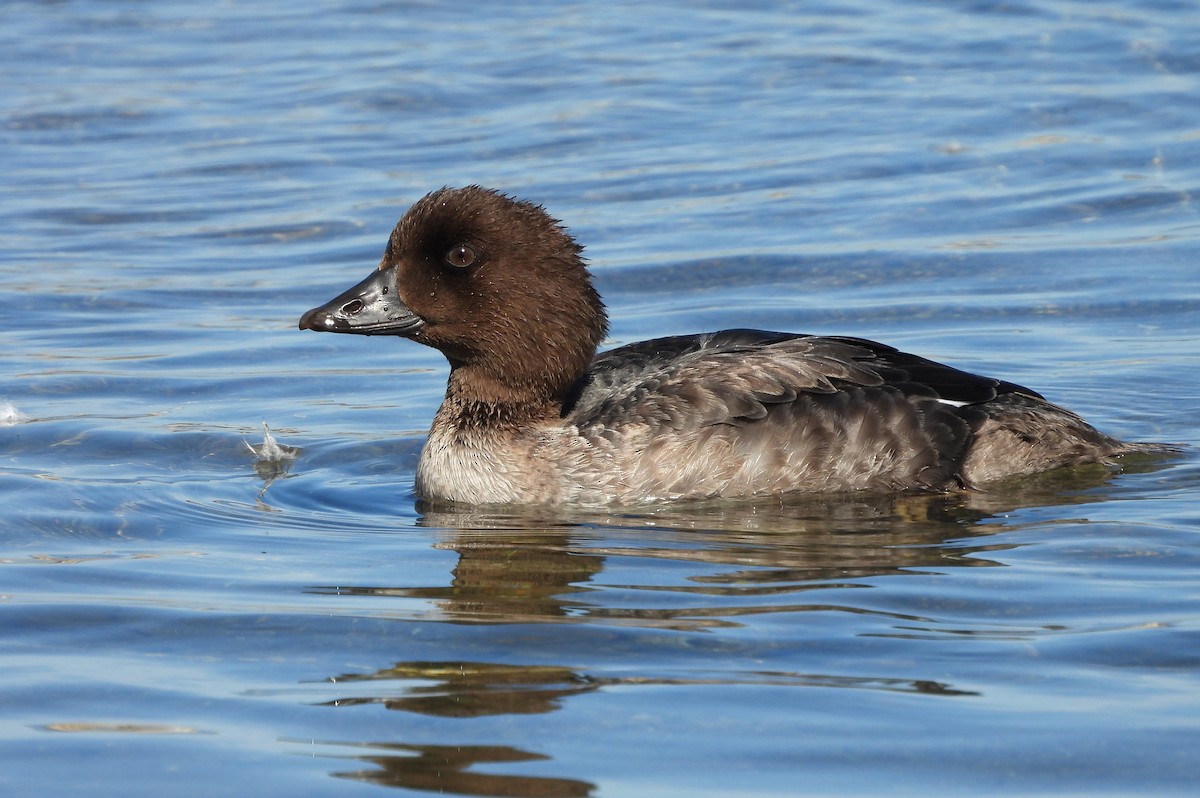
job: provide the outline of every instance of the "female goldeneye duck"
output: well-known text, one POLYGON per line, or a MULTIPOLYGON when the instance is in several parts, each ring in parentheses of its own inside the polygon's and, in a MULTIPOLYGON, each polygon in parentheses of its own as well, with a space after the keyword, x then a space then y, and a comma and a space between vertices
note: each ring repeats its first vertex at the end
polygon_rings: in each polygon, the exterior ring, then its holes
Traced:
POLYGON ((301 316, 299 328, 320 331, 405 337, 440 350, 451 363, 447 391, 419 460, 414 490, 423 498, 469 503, 627 503, 804 492, 957 490, 1066 465, 1096 462, 1153 445, 1125 443, 1106 436, 1075 415, 1021 385, 964 372, 869 340, 740 329, 655 339, 595 354, 607 330, 607 316, 574 239, 540 207, 479 186, 435 191, 414 204, 394 228, 377 271, 353 288, 301 316))

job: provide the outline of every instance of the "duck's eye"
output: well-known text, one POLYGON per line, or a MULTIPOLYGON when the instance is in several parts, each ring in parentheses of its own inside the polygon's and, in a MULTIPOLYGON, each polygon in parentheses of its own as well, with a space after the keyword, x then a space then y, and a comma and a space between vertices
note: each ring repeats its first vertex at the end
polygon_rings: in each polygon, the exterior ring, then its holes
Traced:
POLYGON ((446 254, 445 259, 448 264, 458 268, 465 268, 470 266, 476 261, 477 256, 474 250, 468 245, 459 245, 449 250, 446 254))

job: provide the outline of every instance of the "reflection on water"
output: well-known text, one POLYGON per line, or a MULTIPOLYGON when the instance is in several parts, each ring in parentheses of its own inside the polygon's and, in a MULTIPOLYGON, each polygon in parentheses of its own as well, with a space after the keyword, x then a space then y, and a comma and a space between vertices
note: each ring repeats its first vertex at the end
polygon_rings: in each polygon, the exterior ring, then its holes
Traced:
POLYGON ((547 757, 507 746, 455 745, 409 745, 393 743, 361 743, 354 746, 369 749, 378 753, 344 757, 375 765, 377 769, 333 773, 337 777, 384 786, 421 790, 442 794, 481 796, 525 796, 529 798, 572 798, 592 795, 596 786, 587 782, 569 779, 475 772, 474 767, 497 763, 516 763, 543 760, 547 757))
MULTIPOLYGON (((740 686, 830 687, 942 696, 975 696, 973 691, 958 690, 936 681, 784 673, 768 671, 694 678, 668 677, 599 678, 558 666, 526 666, 471 662, 402 662, 372 674, 346 674, 330 680, 346 688, 349 695, 326 702, 326 706, 341 708, 378 704, 392 710, 446 718, 465 719, 499 715, 524 715, 554 712, 562 708, 563 700, 609 687, 708 685, 726 687, 740 686)), ((557 796, 590 795, 595 786, 583 780, 465 772, 468 768, 487 763, 544 760, 549 757, 503 745, 422 745, 398 743, 333 743, 325 740, 322 745, 352 745, 381 752, 352 758, 376 765, 378 769, 333 773, 338 777, 386 785, 466 795, 557 796)))
MULTIPOLYGON (((1116 473, 1108 467, 1088 466, 1013 481, 990 492, 901 496, 847 495, 659 506, 610 513, 549 508, 459 508, 422 504, 419 524, 442 532, 438 547, 458 553, 450 584, 444 586, 362 585, 314 586, 311 592, 356 596, 415 598, 431 601, 448 621, 519 623, 540 622, 594 623, 690 630, 738 625, 739 616, 831 609, 816 598, 822 590, 862 587, 855 580, 948 568, 995 566, 988 553, 1010 549, 993 521, 1018 508, 1083 504, 1104 500, 1102 489, 1116 473), (653 607, 615 607, 588 600, 610 557, 699 564, 703 566, 671 585, 603 584, 604 589, 654 595, 653 607), (663 592, 689 597, 684 606, 661 606, 663 592), (707 595, 712 604, 694 603, 707 595)), ((1144 471, 1165 465, 1162 456, 1126 463, 1129 471, 1144 471)), ((845 612, 872 612, 845 605, 845 612)))
MULTIPOLYGON (((312 587, 312 593, 329 596, 422 599, 437 607, 444 620, 458 624, 580 624, 692 633, 729 629, 773 613, 844 613, 877 618, 893 631, 868 636, 907 639, 959 634, 1015 640, 1038 630, 1009 628, 1002 631, 949 629, 938 618, 883 611, 852 600, 855 588, 872 589, 881 577, 947 574, 951 569, 1004 567, 989 555, 1015 549, 1004 537, 1015 528, 995 523, 1003 515, 1020 507, 1084 505, 1104 499, 1114 471, 1090 466, 1017 481, 989 493, 907 496, 844 496, 644 508, 614 514, 538 509, 423 508, 421 524, 441 532, 437 547, 457 553, 449 584, 442 586, 378 585, 312 587), (646 584, 606 582, 606 566, 615 560, 672 562, 674 579, 646 584), (837 592, 838 602, 820 601, 824 591, 837 592)), ((871 663, 856 663, 857 673, 806 673, 773 669, 724 667, 709 658, 703 667, 648 668, 619 674, 538 660, 536 651, 512 653, 535 661, 400 660, 373 671, 332 674, 322 706, 346 713, 373 707, 434 718, 472 720, 506 716, 546 715, 562 711, 571 700, 613 688, 718 687, 824 688, 974 700, 980 691, 938 679, 862 673, 871 663)), ((370 749, 371 753, 351 757, 376 769, 335 772, 338 777, 394 786, 470 795, 590 795, 596 786, 585 780, 487 773, 487 764, 544 761, 547 755, 504 745, 430 745, 425 742, 325 742, 370 749)), ((1160 460, 1125 463, 1126 470, 1149 471, 1164 465, 1160 460)))
MULTIPOLYGON (((597 689, 600 683, 566 668, 551 666, 528 666, 473 662, 403 662, 371 674, 343 674, 331 680, 339 684, 385 681, 401 683, 410 681, 426 683, 402 690, 401 694, 343 697, 327 702, 333 706, 349 706, 367 703, 383 703, 387 708, 443 717, 467 718, 501 714, 538 714, 558 709, 563 697, 597 689)), ((371 684, 363 684, 361 688, 370 689, 371 684)))
POLYGON ((950 696, 977 695, 974 691, 958 690, 937 681, 760 671, 727 672, 720 675, 655 677, 651 676, 612 677, 595 676, 562 667, 469 662, 403 662, 372 674, 344 674, 329 681, 340 684, 366 683, 348 688, 352 695, 331 700, 325 705, 341 707, 380 703, 389 709, 442 717, 467 718, 506 714, 539 714, 561 709, 563 699, 611 686, 756 685, 851 688, 950 696), (393 683, 373 687, 372 682, 393 683))

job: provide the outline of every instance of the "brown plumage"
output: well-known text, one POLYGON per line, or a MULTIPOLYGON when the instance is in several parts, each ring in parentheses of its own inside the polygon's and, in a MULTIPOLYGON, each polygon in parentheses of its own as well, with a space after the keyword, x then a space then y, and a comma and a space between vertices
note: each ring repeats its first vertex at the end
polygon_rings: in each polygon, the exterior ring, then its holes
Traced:
POLYGON ((400 335, 442 350, 451 366, 447 392, 418 465, 416 490, 422 497, 474 503, 630 503, 682 498, 732 497, 797 492, 956 490, 1067 465, 1101 461, 1145 445, 1123 443, 1100 433, 1074 414, 1019 385, 961 371, 872 341, 746 330, 664 338, 633 344, 594 356, 607 328, 606 315, 573 239, 541 208, 481 187, 435 191, 415 204, 394 229, 378 271, 334 300, 303 315, 300 328, 347 333, 400 335))

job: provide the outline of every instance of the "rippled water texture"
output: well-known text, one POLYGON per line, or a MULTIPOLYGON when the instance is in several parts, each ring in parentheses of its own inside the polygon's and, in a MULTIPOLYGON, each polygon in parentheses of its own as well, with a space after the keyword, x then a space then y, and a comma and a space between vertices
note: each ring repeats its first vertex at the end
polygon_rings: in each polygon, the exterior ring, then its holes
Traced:
POLYGON ((446 380, 440 355, 405 341, 299 333, 297 316, 367 275, 402 210, 433 187, 479 182, 545 203, 583 242, 612 316, 612 342, 737 326, 868 336, 1036 388, 1122 437, 1196 445, 1200 408, 1200 99, 1200 13, 1188 2, 859 2, 780 4, 505 3, 15 2, 0 5, 0 790, 6 796, 179 796, 441 794, 499 796, 1194 795, 1200 742, 1200 469, 1194 451, 1028 480, 982 496, 850 498, 620 511, 434 512, 411 495, 415 460, 446 380), (285 457, 261 460, 265 421, 285 457))

